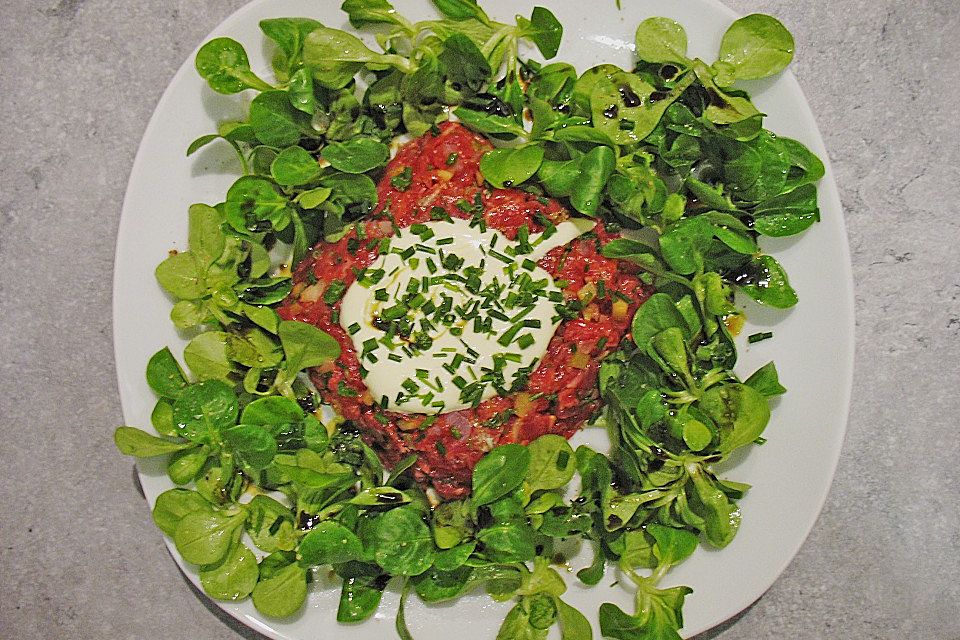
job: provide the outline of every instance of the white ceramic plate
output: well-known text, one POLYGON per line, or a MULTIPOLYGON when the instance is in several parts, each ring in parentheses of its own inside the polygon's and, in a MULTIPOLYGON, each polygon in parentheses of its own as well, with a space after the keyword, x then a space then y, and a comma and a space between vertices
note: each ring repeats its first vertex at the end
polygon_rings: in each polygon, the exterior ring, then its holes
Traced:
MULTIPOLYGON (((772 358, 789 393, 776 403, 767 444, 738 459, 727 471, 729 477, 755 486, 740 503, 744 521, 737 537, 724 551, 699 550, 666 578, 665 585, 686 584, 695 589, 684 607, 686 637, 699 633, 738 613, 763 594, 795 555, 816 520, 827 493, 838 458, 848 412, 853 360, 853 300, 851 272, 841 207, 829 164, 820 188, 821 222, 799 237, 764 244, 786 267, 802 302, 789 312, 770 311, 745 302, 750 322, 742 337, 759 329, 774 329, 776 338, 750 346, 742 339, 739 373, 748 374, 772 358)), ((214 130, 217 121, 243 115, 244 97, 215 95, 194 72, 192 54, 172 80, 150 121, 133 166, 119 228, 114 281, 114 338, 120 392, 126 423, 148 428, 155 398, 143 379, 148 357, 166 344, 179 354, 185 342, 167 318, 172 303, 154 280, 153 270, 171 248, 186 249, 186 211, 189 203, 218 203, 240 171, 230 149, 214 144, 189 159, 183 155, 190 141, 214 130)), ((558 59, 575 64, 580 71, 605 61, 629 68, 634 29, 643 18, 660 15, 676 19, 687 28, 692 55, 714 61, 722 33, 737 15, 714 0, 630 0, 618 11, 613 0, 589 3, 553 2, 553 10, 566 29, 558 59)), ((361 625, 345 626, 334 622, 339 592, 335 585, 315 584, 302 615, 282 621, 262 619, 250 602, 217 603, 233 616, 269 637, 302 640, 335 637, 347 640, 368 640, 395 637, 393 622, 399 595, 389 588, 375 617, 361 625)), ((408 605, 407 619, 415 637, 424 640, 456 634, 462 640, 492 640, 509 606, 495 603, 477 593, 451 605, 427 607, 413 597, 408 605)), ((267 17, 311 16, 330 26, 349 28, 336 3, 311 0, 257 0, 230 16, 207 37, 230 36, 245 44, 254 69, 269 78, 265 40, 258 30, 258 21, 267 17)), ((789 74, 751 86, 758 107, 769 115, 764 126, 780 134, 800 140, 826 161, 826 151, 798 82, 789 74)), ((631 611, 631 594, 612 584, 613 574, 593 588, 583 588, 571 574, 566 600, 588 615, 599 638, 596 612, 600 603, 610 600, 631 611)), ((159 463, 140 464, 141 483, 149 503, 172 485, 159 463)), ((508 21, 517 13, 529 15, 532 1, 486 0, 482 3, 492 17, 508 21)), ((398 0, 398 10, 416 20, 434 15, 427 0, 398 0)), ((196 571, 184 564, 168 540, 172 555, 195 584, 196 571)), ((600 446, 594 429, 576 437, 600 446)))

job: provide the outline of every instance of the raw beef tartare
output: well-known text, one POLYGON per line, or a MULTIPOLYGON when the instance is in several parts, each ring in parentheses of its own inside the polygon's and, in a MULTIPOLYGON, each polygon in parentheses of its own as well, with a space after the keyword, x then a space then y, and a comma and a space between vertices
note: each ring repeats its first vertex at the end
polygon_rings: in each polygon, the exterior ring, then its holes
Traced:
POLYGON ((438 413, 410 413, 393 410, 368 390, 364 375, 378 364, 364 361, 341 317, 341 295, 378 259, 384 240, 407 228, 440 220, 470 220, 495 230, 512 241, 520 234, 538 234, 569 219, 569 213, 555 201, 516 189, 494 189, 484 183, 479 167, 482 154, 492 148, 487 140, 456 123, 445 123, 437 130, 403 145, 378 184, 378 204, 373 215, 335 242, 317 244, 295 269, 293 290, 278 312, 283 318, 310 323, 332 335, 340 344, 341 354, 333 363, 309 371, 322 399, 353 425, 389 468, 411 453, 418 457, 413 472, 419 482, 432 486, 444 500, 469 494, 473 466, 491 448, 506 443, 525 444, 548 432, 570 438, 601 405, 597 382, 600 361, 619 345, 637 308, 651 293, 630 263, 601 256, 601 247, 615 236, 601 222, 569 243, 552 249, 537 262, 563 292, 556 306, 561 320, 541 359, 505 392, 458 410, 438 413))

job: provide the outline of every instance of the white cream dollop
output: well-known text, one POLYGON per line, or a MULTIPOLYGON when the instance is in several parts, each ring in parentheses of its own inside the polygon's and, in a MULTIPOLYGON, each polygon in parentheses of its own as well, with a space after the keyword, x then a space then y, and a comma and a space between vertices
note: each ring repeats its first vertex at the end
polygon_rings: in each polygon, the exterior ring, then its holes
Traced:
POLYGON ((570 218, 540 234, 521 234, 511 242, 501 232, 467 220, 453 219, 416 225, 400 230, 381 246, 380 256, 348 289, 341 304, 340 323, 351 337, 361 363, 364 381, 376 401, 389 410, 407 413, 441 414, 474 405, 501 392, 509 392, 515 381, 523 380, 542 358, 560 321, 556 306, 563 303, 562 294, 549 273, 535 264, 552 249, 566 244, 594 227, 593 221, 570 218))

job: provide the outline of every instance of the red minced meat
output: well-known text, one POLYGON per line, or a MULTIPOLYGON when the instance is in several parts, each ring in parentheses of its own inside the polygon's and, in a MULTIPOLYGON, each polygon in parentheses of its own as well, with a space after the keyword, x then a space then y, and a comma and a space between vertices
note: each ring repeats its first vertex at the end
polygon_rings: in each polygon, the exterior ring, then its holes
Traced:
POLYGON ((283 318, 310 323, 335 337, 342 349, 336 361, 309 371, 323 401, 355 426, 388 468, 412 453, 419 456, 412 472, 422 486, 432 486, 443 500, 461 498, 470 493, 472 470, 479 459, 494 446, 510 443, 526 444, 547 433, 570 437, 599 409, 598 372, 600 361, 615 349, 627 333, 634 311, 653 291, 639 280, 637 268, 627 262, 601 256, 601 246, 617 236, 608 232, 599 221, 593 231, 549 252, 538 264, 556 280, 568 281, 562 293, 569 300, 582 292, 587 303, 577 317, 561 322, 543 358, 530 375, 526 391, 482 401, 478 406, 433 416, 386 411, 377 404, 364 383, 357 354, 350 336, 336 320, 341 302, 327 304, 322 297, 330 282, 339 280, 349 287, 359 273, 378 258, 378 240, 399 228, 436 219, 439 206, 451 217, 470 219, 466 204, 481 203, 486 224, 512 240, 522 224, 532 233, 542 232, 544 218, 556 225, 570 216, 558 202, 516 189, 493 189, 485 185, 478 166, 483 153, 492 148, 488 141, 459 124, 449 122, 401 147, 378 184, 378 206, 370 217, 335 243, 319 242, 295 268, 292 292, 278 310, 283 318), (410 167, 410 186, 398 190, 391 181, 410 167), (595 295, 600 280, 606 296, 595 295))

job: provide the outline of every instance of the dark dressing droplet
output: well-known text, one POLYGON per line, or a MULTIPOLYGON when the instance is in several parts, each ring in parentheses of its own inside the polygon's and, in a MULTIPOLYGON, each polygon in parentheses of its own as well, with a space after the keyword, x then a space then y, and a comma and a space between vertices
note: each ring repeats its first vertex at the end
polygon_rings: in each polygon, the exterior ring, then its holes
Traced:
POLYGON ((739 286, 752 285, 763 287, 767 286, 769 283, 770 272, 760 263, 751 261, 746 263, 736 270, 726 273, 726 277, 739 286))
POLYGON ((614 104, 608 107, 602 112, 605 117, 611 119, 616 118, 618 114, 619 110, 618 106, 614 104))
POLYGON ((676 66, 669 64, 664 64, 660 69, 659 74, 664 80, 669 80, 675 77, 679 70, 676 66))
POLYGON ((707 92, 710 101, 710 105, 721 108, 725 106, 726 102, 724 98, 716 91, 710 88, 707 92))
POLYGON ((667 98, 669 94, 663 91, 654 91, 650 96, 650 102, 653 103, 667 98))
POLYGON ((624 103, 624 107, 631 108, 641 105, 641 98, 627 85, 624 85, 617 89, 624 103))
POLYGON ((313 514, 309 514, 305 512, 300 512, 298 517, 297 528, 301 530, 310 530, 320 522, 320 516, 313 514))
POLYGON ((489 114, 504 117, 509 117, 513 116, 513 110, 511 106, 493 94, 485 93, 478 94, 477 98, 487 101, 483 107, 483 111, 489 114))
POLYGON ((382 492, 376 492, 376 500, 380 503, 384 504, 395 503, 403 500, 403 495, 398 493, 382 492))

